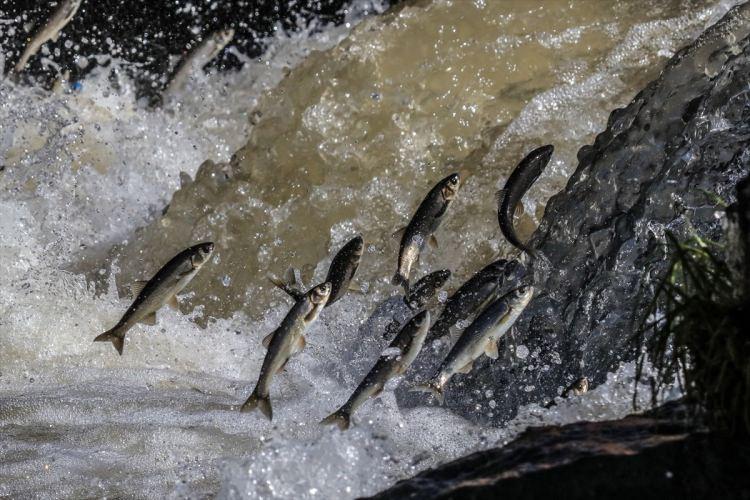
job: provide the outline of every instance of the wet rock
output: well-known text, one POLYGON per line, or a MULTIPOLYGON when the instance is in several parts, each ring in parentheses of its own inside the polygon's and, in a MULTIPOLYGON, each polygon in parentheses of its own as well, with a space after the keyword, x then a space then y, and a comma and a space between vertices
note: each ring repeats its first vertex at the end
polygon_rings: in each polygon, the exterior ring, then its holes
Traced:
POLYGON ((684 408, 681 404, 671 404, 652 414, 630 416, 617 421, 577 423, 561 427, 532 428, 505 447, 481 451, 400 482, 373 498, 393 499, 408 498, 452 499, 515 498, 553 498, 561 495, 570 498, 750 498, 750 478, 746 473, 750 464, 750 445, 685 425, 681 419, 684 408))
POLYGON ((539 292, 517 324, 520 340, 532 354, 523 364, 491 363, 484 358, 463 381, 478 392, 447 390, 447 405, 475 420, 486 418, 476 414, 477 395, 486 389, 503 390, 508 398, 491 419, 497 422, 511 417, 520 405, 548 400, 580 375, 587 375, 594 385, 601 383, 616 363, 634 356, 631 341, 650 291, 666 268, 665 233, 670 230, 680 238, 697 236, 714 239, 722 234, 723 207, 715 200, 733 201, 737 182, 750 169, 750 89, 745 76, 750 72, 750 4, 737 7, 690 46, 677 53, 658 78, 641 91, 626 108, 612 112, 607 129, 597 137, 593 145, 580 149, 578 166, 564 190, 550 200, 541 224, 531 241, 548 259, 534 264, 539 292))

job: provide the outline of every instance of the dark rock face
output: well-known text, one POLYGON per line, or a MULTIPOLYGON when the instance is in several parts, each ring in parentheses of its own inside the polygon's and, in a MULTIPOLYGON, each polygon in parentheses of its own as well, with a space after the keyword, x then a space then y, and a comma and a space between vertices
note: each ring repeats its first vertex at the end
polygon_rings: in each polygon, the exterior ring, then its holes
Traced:
POLYGON ((727 16, 672 59, 658 79, 647 86, 626 108, 612 112, 607 129, 593 143, 579 151, 579 165, 565 189, 549 201, 543 221, 531 241, 549 260, 535 265, 538 293, 517 324, 520 340, 532 353, 524 362, 510 368, 506 363, 485 361, 467 377, 457 377, 453 391, 447 390, 448 405, 476 420, 477 395, 490 388, 508 394, 492 418, 496 423, 513 416, 520 405, 549 400, 573 380, 585 374, 596 386, 620 360, 633 359, 632 340, 646 296, 666 268, 665 231, 671 231, 681 238, 696 235, 713 239, 721 235, 721 208, 715 199, 734 200, 736 183, 750 169, 750 87, 746 84, 750 68, 750 5, 744 4, 732 10, 727 16), (460 391, 460 380, 478 392, 460 391))
POLYGON ((488 499, 493 498, 614 498, 750 498, 750 476, 746 475, 750 464, 750 444, 737 442, 725 437, 687 427, 679 422, 674 412, 681 409, 677 405, 654 415, 632 416, 616 421, 573 424, 561 427, 532 428, 508 446, 476 453, 401 482, 372 498, 488 499))

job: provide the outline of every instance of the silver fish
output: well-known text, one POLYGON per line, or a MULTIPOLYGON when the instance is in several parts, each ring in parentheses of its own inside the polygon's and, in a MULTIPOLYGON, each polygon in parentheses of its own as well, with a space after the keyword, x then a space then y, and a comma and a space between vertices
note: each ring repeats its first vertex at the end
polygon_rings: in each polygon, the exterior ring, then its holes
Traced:
POLYGON ((123 352, 125 335, 129 329, 139 322, 153 326, 156 322, 156 312, 162 307, 167 304, 176 309, 177 305, 176 295, 184 289, 210 257, 214 249, 214 243, 206 242, 191 247, 179 253, 168 262, 147 282, 139 282, 132 287, 136 297, 133 303, 114 327, 95 338, 94 342, 110 341, 121 356, 123 352))
POLYGON ((519 288, 496 300, 483 311, 462 334, 434 375, 427 383, 418 386, 413 389, 433 393, 442 404, 444 387, 455 373, 469 373, 473 366, 474 361, 484 354, 493 359, 498 359, 497 342, 512 326, 521 313, 528 304, 533 294, 533 287, 528 286, 519 288))
POLYGON ((450 328, 460 321, 464 321, 473 314, 481 310, 490 302, 497 298, 497 294, 506 281, 514 281, 523 277, 525 270, 522 264, 515 260, 509 261, 501 259, 486 266, 475 274, 468 280, 452 295, 447 299, 444 307, 428 334, 429 341, 447 334, 450 328))
POLYGON ((207 37, 192 51, 184 57, 177 67, 172 78, 167 85, 163 94, 166 100, 174 98, 175 94, 182 90, 190 78, 212 60, 230 43, 234 36, 235 31, 231 28, 216 31, 212 33, 207 37))
POLYGON ((438 246, 433 234, 442 222, 449 206, 456 196, 461 182, 459 173, 453 173, 440 181, 437 185, 433 187, 418 208, 408 225, 394 234, 395 238, 401 234, 398 264, 398 268, 392 280, 392 285, 402 285, 406 293, 409 294, 409 277, 412 267, 419 259, 420 254, 425 244, 429 242, 434 247, 438 246))
POLYGON ((272 409, 270 399, 270 388, 273 376, 284 368, 289 359, 304 348, 306 344, 304 334, 307 328, 316 320, 329 298, 331 291, 331 284, 327 282, 312 288, 302 299, 297 300, 278 328, 263 339, 263 344, 268 349, 261 368, 258 381, 254 390, 241 407, 240 412, 248 412, 258 408, 268 419, 272 421, 272 409))
POLYGON ((513 171, 507 180, 503 188, 496 193, 498 219, 501 231, 505 238, 515 247, 535 258, 537 254, 523 243, 519 239, 515 232, 513 223, 515 211, 524 195, 537 179, 549 162, 554 150, 553 145, 547 145, 538 148, 529 153, 518 165, 513 171))
POLYGON ((321 424, 337 424, 342 431, 350 427, 352 414, 369 399, 379 395, 389 380, 405 373, 420 351, 430 324, 430 315, 428 311, 423 311, 414 316, 400 331, 345 404, 336 411, 321 421, 321 424))
MULTIPOLYGON (((352 280, 359 266, 364 249, 364 239, 358 235, 341 248, 331 262, 325 281, 331 283, 331 293, 325 307, 328 307, 343 297, 349 289, 352 280)), ((297 276, 298 272, 291 267, 287 272, 284 280, 268 275, 269 281, 298 301, 305 293, 301 288, 302 284, 297 276)))
POLYGON ((42 28, 38 30, 26 46, 20 58, 14 68, 14 73, 19 74, 23 71, 30 58, 34 56, 37 52, 47 41, 51 40, 56 41, 60 32, 73 18, 81 5, 82 0, 67 0, 62 2, 52 16, 42 28))

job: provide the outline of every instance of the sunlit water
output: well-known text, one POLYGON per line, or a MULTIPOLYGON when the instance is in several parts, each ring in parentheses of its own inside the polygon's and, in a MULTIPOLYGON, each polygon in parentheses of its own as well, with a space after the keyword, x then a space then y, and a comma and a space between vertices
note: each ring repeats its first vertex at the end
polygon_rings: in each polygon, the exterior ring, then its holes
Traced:
MULTIPOLYGON (((735 1, 527 2, 477 2, 422 2, 394 13, 315 34, 279 35, 262 60, 249 62, 241 72, 206 76, 193 83, 179 109, 145 110, 124 76, 115 90, 107 73, 91 73, 78 93, 58 95, 37 88, 0 84, 0 382, 0 496, 221 497, 346 498, 375 492, 400 479, 473 450, 508 441, 529 425, 621 417, 631 410, 633 367, 627 364, 587 395, 546 410, 538 406, 521 408, 518 417, 502 428, 479 427, 438 406, 399 409, 391 389, 361 409, 348 433, 316 424, 344 401, 385 345, 380 332, 362 332, 359 328, 379 302, 396 292, 386 284, 395 267, 395 248, 387 236, 406 220, 431 183, 453 167, 472 174, 440 235, 442 249, 423 258, 421 271, 448 265, 456 272, 452 288, 487 259, 508 250, 496 234, 491 194, 523 152, 546 141, 556 144, 555 160, 526 201, 521 231, 527 234, 541 216, 546 198, 562 186, 575 165, 575 151, 604 127, 609 111, 626 103, 674 52, 719 18, 735 1), (274 421, 236 411, 253 388, 264 353, 259 340, 278 325, 290 303, 264 283, 264 274, 294 263, 321 278, 335 248, 357 231, 369 242, 358 282, 369 292, 349 295, 325 312, 308 333, 308 346, 273 384, 274 421), (154 327, 139 326, 130 331, 122 358, 107 344, 92 344, 93 337, 112 326, 129 302, 118 296, 115 280, 147 276, 176 249, 208 237, 217 242, 217 253, 183 297, 183 314, 165 308, 154 327), (204 159, 226 163, 237 150, 227 189, 207 174, 191 182, 204 159)), ((486 393, 485 412, 500 404, 500 387, 486 393)))

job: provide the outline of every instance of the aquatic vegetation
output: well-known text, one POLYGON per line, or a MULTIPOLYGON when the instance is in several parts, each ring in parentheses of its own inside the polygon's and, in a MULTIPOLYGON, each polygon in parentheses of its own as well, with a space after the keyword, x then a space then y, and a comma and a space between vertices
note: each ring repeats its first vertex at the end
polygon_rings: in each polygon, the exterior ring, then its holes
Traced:
POLYGON ((701 416, 714 428, 734 434, 750 434, 750 336, 743 322, 743 308, 747 303, 743 284, 731 270, 717 244, 694 237, 680 242, 675 235, 668 233, 669 244, 672 249, 672 257, 665 276, 658 286, 647 312, 648 318, 639 330, 639 343, 646 345, 639 359, 637 372, 640 376, 647 358, 652 362, 655 373, 652 385, 652 403, 656 403, 659 393, 676 379, 682 387, 693 410, 693 417, 701 416))

